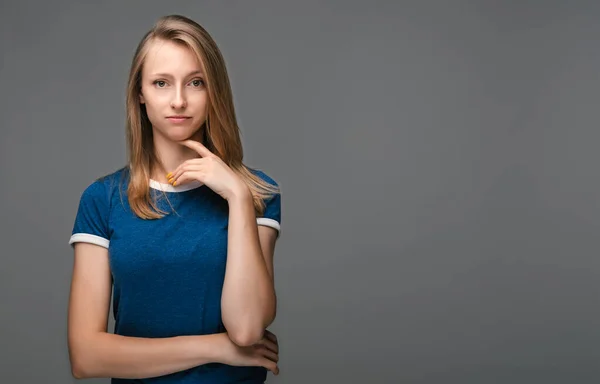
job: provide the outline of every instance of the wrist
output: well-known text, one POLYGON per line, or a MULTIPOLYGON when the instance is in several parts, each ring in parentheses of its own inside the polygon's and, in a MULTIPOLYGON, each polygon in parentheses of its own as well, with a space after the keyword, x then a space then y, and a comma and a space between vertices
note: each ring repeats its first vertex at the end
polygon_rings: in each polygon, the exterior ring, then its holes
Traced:
POLYGON ((248 186, 244 184, 245 185, 241 185, 234 190, 230 195, 230 196, 227 200, 231 203, 241 203, 252 202, 252 194, 248 186))
POLYGON ((228 361, 227 357, 226 348, 227 344, 224 342, 228 341, 224 338, 228 338, 227 333, 218 333, 210 335, 212 340, 209 344, 209 349, 210 357, 211 361, 218 363, 225 363, 228 361))

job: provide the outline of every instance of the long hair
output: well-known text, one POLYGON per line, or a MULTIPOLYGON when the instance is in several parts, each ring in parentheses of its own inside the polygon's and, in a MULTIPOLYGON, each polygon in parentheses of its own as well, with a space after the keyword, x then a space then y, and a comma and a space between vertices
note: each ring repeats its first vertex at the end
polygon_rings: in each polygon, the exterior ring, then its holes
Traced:
POLYGON ((223 160, 248 186, 252 194, 255 211, 261 215, 264 211, 265 205, 263 200, 279 192, 279 187, 268 183, 251 171, 243 162, 243 149, 233 103, 232 92, 224 59, 215 41, 204 28, 189 18, 179 15, 168 15, 160 18, 144 36, 138 45, 133 58, 128 81, 126 99, 126 132, 129 175, 129 184, 127 188, 128 200, 132 210, 139 218, 152 219, 163 217, 167 212, 161 210, 151 196, 149 183, 152 170, 162 166, 154 148, 152 127, 144 105, 140 103, 141 81, 143 64, 149 50, 150 43, 157 40, 169 40, 187 47, 203 65, 208 96, 208 106, 207 117, 201 129, 205 140, 204 145, 212 152, 223 160))

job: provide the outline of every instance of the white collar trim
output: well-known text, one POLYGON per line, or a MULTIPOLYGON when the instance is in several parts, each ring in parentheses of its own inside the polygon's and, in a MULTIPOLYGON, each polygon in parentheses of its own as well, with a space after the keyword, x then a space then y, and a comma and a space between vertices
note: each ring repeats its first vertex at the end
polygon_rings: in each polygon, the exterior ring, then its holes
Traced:
POLYGON ((160 190, 166 192, 182 192, 194 189, 199 187, 204 184, 196 180, 191 182, 187 182, 187 183, 175 186, 171 185, 172 184, 161 183, 155 180, 151 179, 149 183, 149 186, 154 189, 160 190))

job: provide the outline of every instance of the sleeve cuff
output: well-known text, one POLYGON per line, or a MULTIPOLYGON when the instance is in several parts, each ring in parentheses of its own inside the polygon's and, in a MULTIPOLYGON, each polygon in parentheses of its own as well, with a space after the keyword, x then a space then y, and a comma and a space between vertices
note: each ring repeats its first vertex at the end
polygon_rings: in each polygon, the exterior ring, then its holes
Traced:
POLYGON ((281 227, 279 222, 273 219, 262 217, 264 218, 257 218, 257 225, 261 225, 270 227, 275 228, 278 232, 278 238, 280 235, 281 231, 281 227))
POLYGON ((84 233, 76 233, 71 236, 69 241, 69 245, 72 245, 77 242, 83 242, 95 244, 104 247, 108 249, 109 247, 109 240, 105 238, 96 235, 84 233))

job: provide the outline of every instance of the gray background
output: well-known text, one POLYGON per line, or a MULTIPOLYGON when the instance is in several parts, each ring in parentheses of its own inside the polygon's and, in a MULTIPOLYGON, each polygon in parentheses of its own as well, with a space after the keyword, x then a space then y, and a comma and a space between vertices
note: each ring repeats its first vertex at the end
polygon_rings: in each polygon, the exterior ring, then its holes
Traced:
POLYGON ((2 2, 0 17, 2 64, 0 75, 1 252, 0 287, 0 381, 10 383, 71 383, 66 340, 66 317, 73 256, 68 241, 81 191, 95 178, 125 164, 124 89, 135 44, 160 15, 178 13, 189 16, 207 28, 222 49, 230 73, 248 164, 263 169, 280 183, 283 193, 282 235, 275 256, 279 312, 272 329, 280 338, 281 375, 267 379, 271 383, 588 383, 600 381, 599 274, 600 184, 597 170, 600 109, 600 3, 575 1, 312 1, 76 2, 2 2))

